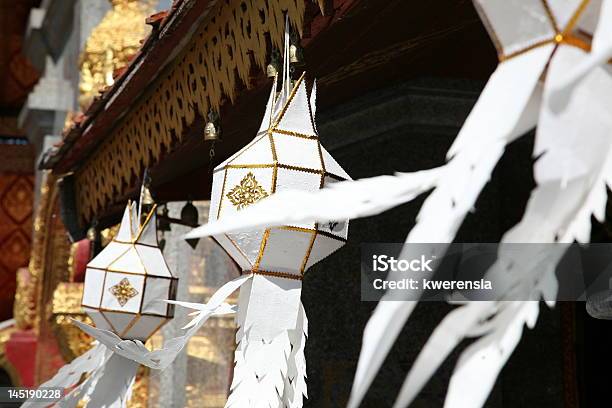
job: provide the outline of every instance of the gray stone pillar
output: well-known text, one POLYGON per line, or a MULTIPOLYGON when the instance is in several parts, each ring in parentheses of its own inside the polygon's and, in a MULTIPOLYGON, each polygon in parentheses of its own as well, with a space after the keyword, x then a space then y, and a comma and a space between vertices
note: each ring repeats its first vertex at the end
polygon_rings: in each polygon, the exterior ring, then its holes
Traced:
MULTIPOLYGON (((63 63, 61 59, 56 63, 47 55, 45 65, 45 73, 29 95, 25 104, 20 113, 18 121, 19 125, 24 131, 30 142, 33 146, 37 163, 44 149, 55 143, 59 142, 67 113, 74 108, 74 101, 72 95, 72 84, 63 78, 62 71, 63 63)), ((35 183, 35 195, 34 208, 37 208, 40 190, 41 174, 37 171, 35 183)))

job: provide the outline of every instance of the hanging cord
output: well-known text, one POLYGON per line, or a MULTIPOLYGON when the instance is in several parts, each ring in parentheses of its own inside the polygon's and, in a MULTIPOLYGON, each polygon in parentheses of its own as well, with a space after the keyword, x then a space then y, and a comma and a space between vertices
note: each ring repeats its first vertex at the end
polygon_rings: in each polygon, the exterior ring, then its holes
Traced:
POLYGON ((209 152, 209 159, 208 174, 212 176, 212 175, 214 168, 215 149, 216 140, 212 140, 209 152))

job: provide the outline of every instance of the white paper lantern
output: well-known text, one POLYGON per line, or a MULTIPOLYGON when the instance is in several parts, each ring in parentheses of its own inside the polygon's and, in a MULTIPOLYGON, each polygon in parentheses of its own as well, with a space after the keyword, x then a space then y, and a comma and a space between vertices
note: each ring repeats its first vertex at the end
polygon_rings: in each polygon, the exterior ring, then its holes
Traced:
MULTIPOLYGON (((276 95, 276 82, 272 90, 262 124, 256 136, 249 144, 215 168, 211 197, 210 221, 232 216, 242 209, 276 192, 288 189, 314 191, 334 182, 351 179, 348 175, 322 146, 319 140, 313 116, 316 88, 312 93, 312 104, 308 97, 304 75, 296 81, 291 93, 276 95)), ((348 231, 348 220, 339 220, 322 224, 311 222, 213 236, 239 265, 244 272, 260 275, 252 280, 252 292, 266 297, 265 301, 249 301, 248 314, 261 317, 275 315, 274 325, 259 324, 253 327, 254 334, 269 340, 281 329, 293 329, 298 315, 301 280, 306 270, 344 245, 348 231), (274 305, 284 304, 283 314, 273 310, 274 305), (271 290, 271 283, 285 290, 271 290), (288 301, 287 297, 293 297, 294 301, 288 301), (262 274, 269 279, 261 279, 262 274)))
MULTIPOLYGON (((297 82, 286 104, 282 106, 274 100, 275 94, 273 90, 262 125, 256 137, 245 147, 215 168, 214 172, 209 219, 213 221, 226 217, 230 217, 238 211, 276 192, 286 189, 317 190, 333 182, 351 179, 348 175, 320 144, 311 110, 311 104, 308 98, 304 75, 297 82)), ((237 262, 244 271, 299 279, 309 267, 335 251, 345 244, 348 228, 347 220, 322 224, 307 223, 220 235, 214 237, 237 262)))
POLYGON ((174 306, 161 301, 166 299, 175 300, 177 280, 170 271, 158 246, 155 207, 149 214, 143 224, 139 225, 140 219, 135 205, 127 204, 118 233, 113 239, 87 266, 83 293, 82 306, 98 328, 111 331, 123 339, 136 339, 144 341, 152 335, 165 323, 173 317, 174 306))
MULTIPOLYGON (((139 226, 140 210, 128 203, 117 235, 87 266, 82 305, 97 327, 74 320, 74 324, 97 341, 91 349, 62 368, 49 380, 41 385, 41 389, 53 387, 71 390, 56 404, 63 407, 76 406, 83 399, 87 400, 87 407, 126 407, 140 365, 161 370, 169 366, 210 317, 231 314, 235 309, 223 301, 249 277, 241 277, 222 286, 207 304, 175 301, 175 293, 178 279, 172 276, 157 242, 155 207, 151 210, 143 224, 139 226), (151 335, 172 317, 174 304, 190 309, 192 320, 184 327, 183 335, 165 340, 162 348, 150 350, 143 344, 151 335)), ((33 399, 25 402, 24 407, 36 407, 40 404, 33 399)), ((141 193, 141 204, 146 196, 141 193)))

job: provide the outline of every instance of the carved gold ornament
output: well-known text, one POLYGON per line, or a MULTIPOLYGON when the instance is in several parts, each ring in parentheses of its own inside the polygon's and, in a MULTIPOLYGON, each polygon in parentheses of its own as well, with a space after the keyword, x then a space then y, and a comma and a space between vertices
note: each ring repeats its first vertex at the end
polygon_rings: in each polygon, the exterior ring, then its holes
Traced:
POLYGON ((122 307, 132 298, 138 295, 138 291, 132 286, 127 278, 123 278, 119 283, 109 288, 110 293, 114 296, 122 307))
POLYGON ((105 16, 100 23, 92 32, 86 43, 80 60, 81 78, 79 86, 80 93, 79 102, 82 108, 88 105, 100 90, 114 83, 113 75, 116 70, 126 66, 130 58, 140 49, 140 42, 148 35, 150 28, 145 24, 145 20, 154 10, 151 0, 111 0, 112 8, 105 16))
POLYGON ((236 186, 230 191, 226 195, 234 206, 239 210, 260 200, 268 196, 268 194, 257 181, 253 173, 249 172, 240 182, 240 184, 236 186))
POLYGON ((83 283, 60 282, 53 293, 52 306, 52 327, 56 337, 62 355, 66 361, 71 361, 91 348, 92 338, 72 323, 73 319, 92 325, 92 321, 83 311, 81 307, 81 301, 83 289, 83 283))

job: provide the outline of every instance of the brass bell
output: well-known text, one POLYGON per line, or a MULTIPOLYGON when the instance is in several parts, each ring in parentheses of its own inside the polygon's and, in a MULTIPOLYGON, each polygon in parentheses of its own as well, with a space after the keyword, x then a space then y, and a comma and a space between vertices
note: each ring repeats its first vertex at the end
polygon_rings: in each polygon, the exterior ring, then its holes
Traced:
POLYGON ((141 189, 141 193, 140 200, 142 206, 146 205, 151 206, 156 203, 155 202, 150 191, 149 187, 145 185, 143 185, 141 189))
POLYGON ((275 65, 271 63, 269 64, 268 64, 266 69, 267 75, 267 77, 272 78, 276 77, 278 73, 278 71, 275 65))
POLYGON ((291 63, 295 63, 299 62, 298 53, 297 47, 295 45, 291 45, 289 49, 290 61, 291 63))
POLYGON ((213 122, 207 122, 204 129, 204 140, 209 140, 211 141, 218 140, 218 133, 216 128, 213 122))
POLYGON ((97 232, 95 228, 96 227, 90 227, 87 231, 86 235, 88 240, 93 241, 96 239, 97 232))

